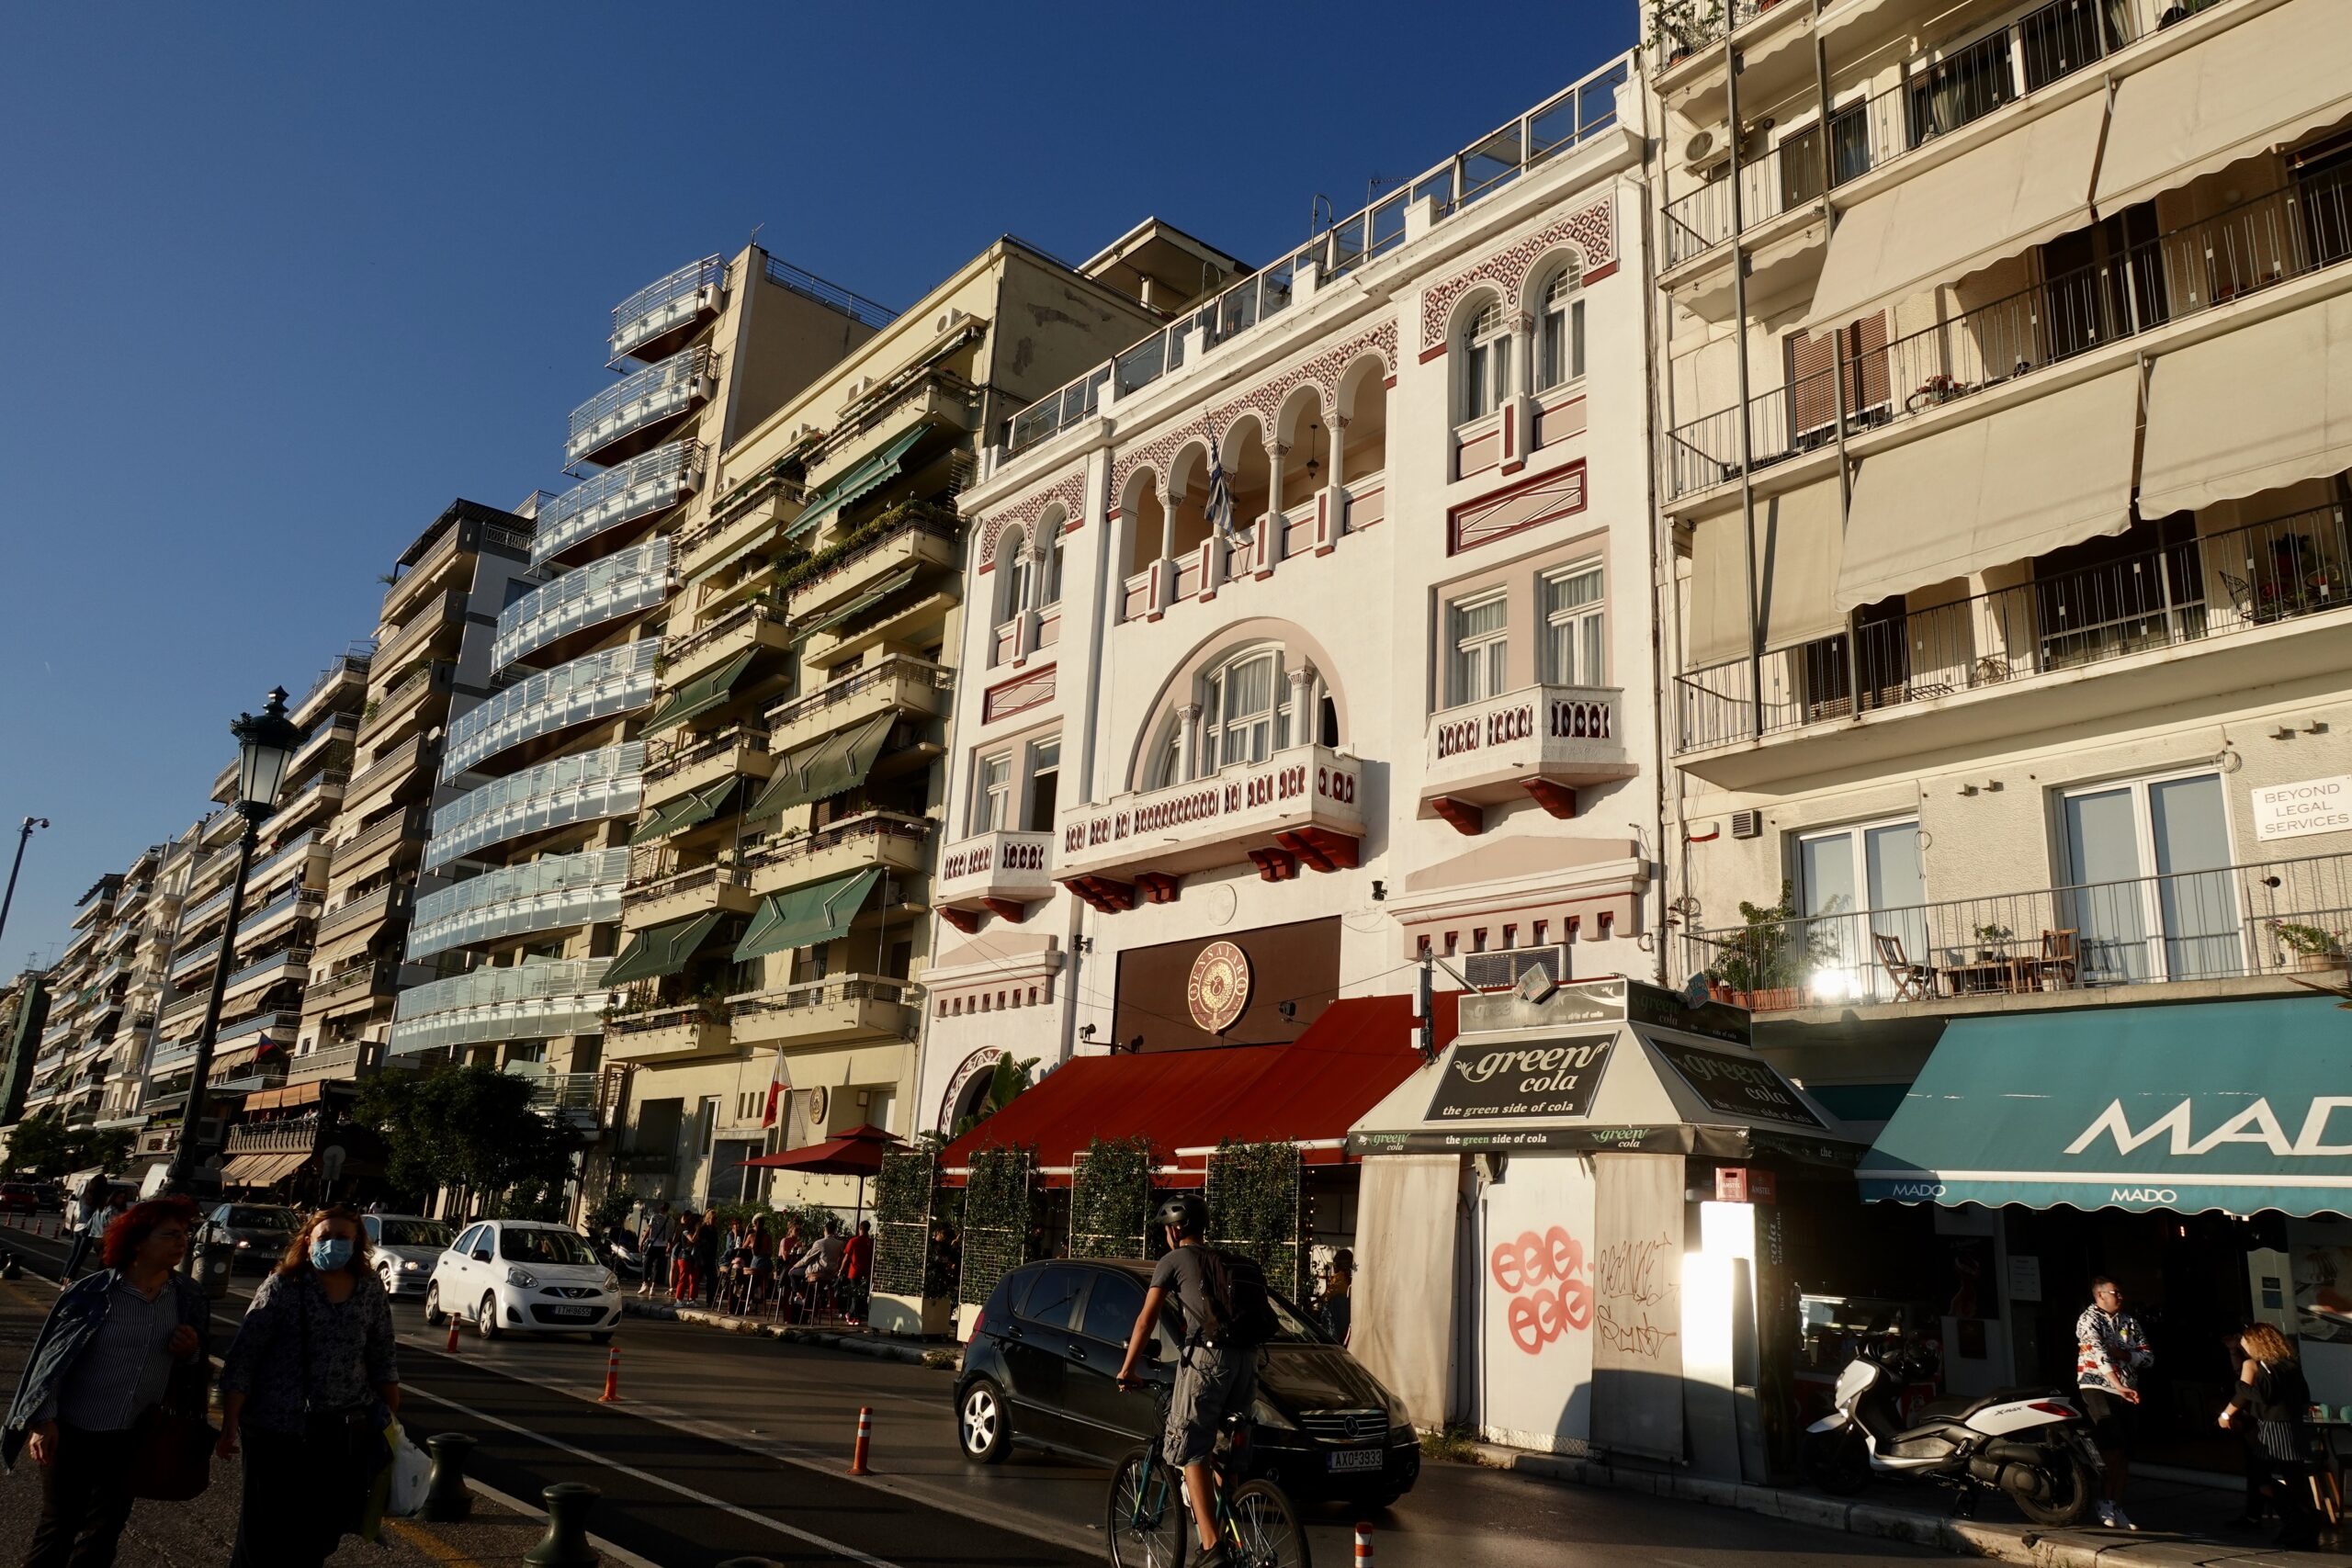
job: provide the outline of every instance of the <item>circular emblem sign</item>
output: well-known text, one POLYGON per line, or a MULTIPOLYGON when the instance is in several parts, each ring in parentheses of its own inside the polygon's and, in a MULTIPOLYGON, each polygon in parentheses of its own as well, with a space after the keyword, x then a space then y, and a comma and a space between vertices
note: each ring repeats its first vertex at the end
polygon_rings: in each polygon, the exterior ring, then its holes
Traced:
POLYGON ((1219 940, 1202 949, 1192 969, 1187 989, 1188 1009, 1194 1022, 1206 1032, 1221 1033, 1235 1022, 1247 1006, 1251 986, 1250 965, 1247 955, 1233 942, 1219 940))

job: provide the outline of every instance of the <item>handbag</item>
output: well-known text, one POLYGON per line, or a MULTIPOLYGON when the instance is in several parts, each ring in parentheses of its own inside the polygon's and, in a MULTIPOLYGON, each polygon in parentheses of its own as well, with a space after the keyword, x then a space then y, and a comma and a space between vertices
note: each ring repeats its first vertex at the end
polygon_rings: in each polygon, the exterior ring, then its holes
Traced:
POLYGON ((129 1493, 133 1498, 177 1502, 194 1500, 210 1485, 210 1463, 218 1433, 202 1416, 186 1416, 157 1405, 142 1413, 134 1427, 134 1448, 129 1470, 129 1493))

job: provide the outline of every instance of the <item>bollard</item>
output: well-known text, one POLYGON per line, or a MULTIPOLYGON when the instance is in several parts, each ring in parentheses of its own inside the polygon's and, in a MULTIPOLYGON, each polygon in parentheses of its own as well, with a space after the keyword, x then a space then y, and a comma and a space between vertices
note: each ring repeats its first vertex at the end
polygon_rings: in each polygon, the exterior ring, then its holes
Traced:
POLYGON ((422 1517, 429 1522, 454 1522, 469 1517, 474 1501, 464 1474, 467 1459, 477 1440, 462 1433, 441 1433, 425 1439, 433 1461, 422 1517))
POLYGON ((863 1476, 870 1473, 868 1466, 872 1412, 871 1407, 860 1407, 852 1461, 848 1473, 854 1476, 863 1476))
POLYGON ((607 1371, 604 1390, 599 1397, 598 1403, 617 1403, 620 1399, 618 1389, 618 1374, 620 1353, 618 1346, 615 1345, 609 1349, 607 1371))
POLYGON ((1374 1562, 1373 1526, 1368 1522, 1358 1522, 1354 1528, 1353 1558, 1356 1568, 1371 1568, 1374 1562))
POLYGON ((0 1280, 14 1280, 21 1276, 21 1268, 17 1257, 13 1252, 0 1252, 0 1280))
POLYGON ((602 1495, 597 1488, 582 1483, 560 1483, 547 1487, 542 1494, 548 1516, 547 1534, 523 1559, 536 1568, 597 1568, 598 1556, 587 1540, 587 1518, 594 1502, 602 1495))

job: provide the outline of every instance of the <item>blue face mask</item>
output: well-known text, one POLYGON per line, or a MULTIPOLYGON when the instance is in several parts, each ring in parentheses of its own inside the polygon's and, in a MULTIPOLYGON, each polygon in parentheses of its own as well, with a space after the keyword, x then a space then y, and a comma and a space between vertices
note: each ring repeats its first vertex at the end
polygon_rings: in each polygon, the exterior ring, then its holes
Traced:
POLYGON ((354 1249, 354 1242, 345 1238, 322 1238, 313 1241, 310 1249, 310 1259, 313 1267, 322 1271, 332 1271, 343 1269, 351 1261, 354 1249))

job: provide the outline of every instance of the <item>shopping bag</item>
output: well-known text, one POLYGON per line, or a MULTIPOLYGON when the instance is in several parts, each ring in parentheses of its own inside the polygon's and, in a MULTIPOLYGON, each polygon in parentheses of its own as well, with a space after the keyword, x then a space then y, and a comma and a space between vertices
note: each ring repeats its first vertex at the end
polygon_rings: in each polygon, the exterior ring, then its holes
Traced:
POLYGON ((395 1422, 388 1431, 391 1455, 389 1487, 384 1511, 387 1517, 415 1517, 423 1511, 427 1493, 432 1461, 424 1450, 408 1438, 401 1427, 395 1422))

